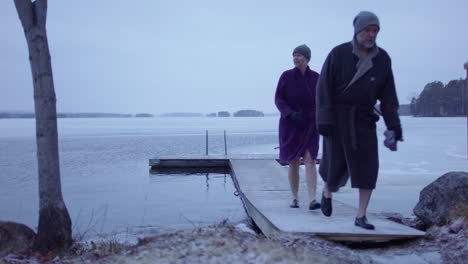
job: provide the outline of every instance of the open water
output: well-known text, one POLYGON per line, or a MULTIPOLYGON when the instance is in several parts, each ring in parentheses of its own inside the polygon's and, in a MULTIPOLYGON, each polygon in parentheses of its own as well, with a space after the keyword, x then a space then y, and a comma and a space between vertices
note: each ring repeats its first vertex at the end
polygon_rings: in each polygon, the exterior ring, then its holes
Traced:
MULTIPOLYGON (((125 239, 157 232, 207 225, 224 221, 235 223, 247 219, 239 198, 233 195, 235 190, 230 175, 224 173, 172 174, 151 174, 147 161, 159 155, 174 154, 205 154, 205 131, 209 130, 209 154, 224 154, 223 130, 226 130, 228 153, 277 154, 277 136, 278 116, 250 118, 93 118, 59 119, 59 135, 62 188, 65 201, 73 222, 73 231, 76 238, 93 238, 106 235, 125 239)), ((420 190, 445 172, 461 170, 468 172, 466 118, 422 118, 402 117, 404 140, 397 152, 390 152, 380 142, 380 170, 379 179, 369 207, 370 212, 397 212, 409 217, 418 199, 420 190)), ((0 119, 0 220, 21 222, 36 229, 38 218, 38 196, 35 136, 35 121, 31 119, 0 119)), ((334 198, 353 206, 357 205, 357 191, 345 186, 334 198)), ((379 142, 384 129, 382 122, 378 123, 379 142)), ((305 185, 302 177, 301 188, 305 185)))

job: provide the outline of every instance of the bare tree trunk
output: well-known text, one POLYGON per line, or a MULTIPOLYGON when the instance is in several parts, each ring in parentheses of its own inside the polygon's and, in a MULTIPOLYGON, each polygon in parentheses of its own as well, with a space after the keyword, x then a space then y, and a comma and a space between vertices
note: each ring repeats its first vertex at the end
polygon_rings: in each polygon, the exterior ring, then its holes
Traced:
POLYGON ((39 220, 38 233, 32 249, 40 252, 59 251, 70 246, 72 241, 71 220, 63 199, 61 189, 59 161, 57 124, 56 101, 52 72, 51 61, 46 31, 47 0, 37 0, 33 2, 29 0, 14 0, 16 8, 24 30, 29 50, 29 57, 33 79, 35 108, 37 149, 39 184, 39 220))

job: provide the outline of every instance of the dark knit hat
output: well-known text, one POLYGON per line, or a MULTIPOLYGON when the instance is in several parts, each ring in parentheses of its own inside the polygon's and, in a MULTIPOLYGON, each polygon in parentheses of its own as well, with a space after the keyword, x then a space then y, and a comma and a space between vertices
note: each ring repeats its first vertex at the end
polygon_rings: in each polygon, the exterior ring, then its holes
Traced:
POLYGON ((307 45, 303 44, 295 48, 293 52, 293 56, 296 53, 298 53, 304 56, 305 57, 310 61, 311 57, 311 51, 309 47, 307 45))
POLYGON ((353 22, 354 30, 354 34, 356 34, 360 32, 370 25, 375 25, 380 28, 379 20, 377 16, 373 13, 368 11, 362 11, 354 18, 353 22))

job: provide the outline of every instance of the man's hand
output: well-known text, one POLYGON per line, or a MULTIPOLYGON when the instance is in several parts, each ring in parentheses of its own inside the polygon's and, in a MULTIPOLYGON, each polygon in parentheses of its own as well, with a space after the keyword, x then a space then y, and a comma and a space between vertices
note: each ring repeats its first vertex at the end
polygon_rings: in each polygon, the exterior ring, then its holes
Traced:
POLYGON ((401 125, 398 125, 394 126, 388 129, 394 131, 395 135, 395 140, 399 141, 403 141, 402 132, 402 130, 401 125))
POLYGON ((324 136, 331 136, 333 133, 335 128, 334 125, 326 124, 320 124, 322 125, 318 125, 318 129, 319 133, 320 134, 324 136))

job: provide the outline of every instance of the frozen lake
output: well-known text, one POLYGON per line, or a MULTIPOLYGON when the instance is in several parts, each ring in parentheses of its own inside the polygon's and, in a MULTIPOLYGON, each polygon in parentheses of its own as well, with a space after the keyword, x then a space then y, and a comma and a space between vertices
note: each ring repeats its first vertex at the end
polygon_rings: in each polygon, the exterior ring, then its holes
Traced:
MULTIPOLYGON (((225 220, 235 223, 244 220, 246 216, 239 198, 233 195, 234 189, 230 176, 222 173, 186 175, 156 175, 149 173, 148 159, 164 154, 205 154, 205 130, 209 131, 209 154, 224 154, 223 129, 227 131, 228 153, 268 154, 277 153, 277 129, 278 117, 245 118, 131 118, 59 119, 59 133, 60 155, 63 195, 72 219, 74 235, 92 237, 101 233, 132 237, 155 232, 187 228, 215 223, 225 220)), ((404 141, 397 152, 391 152, 382 145, 383 122, 379 121, 378 130, 380 145, 380 175, 368 209, 373 212, 396 212, 409 216, 419 197, 419 190, 448 171, 468 171, 466 128, 466 118, 422 118, 402 117, 404 141)), ((37 164, 35 153, 35 123, 33 119, 0 119, 0 204, 1 220, 21 222, 33 228, 37 227, 38 215, 37 164)), ((357 191, 345 186, 334 198, 353 206, 357 205, 357 191)), ((306 185, 301 177, 301 188, 306 185)))

